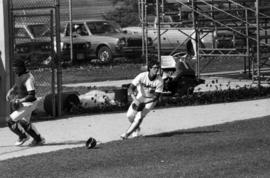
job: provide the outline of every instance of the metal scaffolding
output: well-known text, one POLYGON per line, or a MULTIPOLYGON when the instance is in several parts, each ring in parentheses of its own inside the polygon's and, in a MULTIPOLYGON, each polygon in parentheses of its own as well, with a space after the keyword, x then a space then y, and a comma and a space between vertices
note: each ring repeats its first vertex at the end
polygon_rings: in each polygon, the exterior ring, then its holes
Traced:
MULTIPOLYGON (((266 64, 269 59, 270 53, 267 54, 270 48, 269 38, 270 39, 269 31, 270 33, 270 16, 264 13, 270 9, 270 6, 264 6, 262 7, 258 0, 192 0, 186 1, 176 0, 175 5, 179 6, 179 16, 182 16, 181 12, 182 8, 188 9, 187 12, 191 18, 187 19, 181 19, 181 24, 191 24, 193 29, 195 30, 195 38, 191 35, 185 34, 189 39, 196 40, 196 45, 195 49, 196 57, 196 73, 199 78, 200 74, 200 59, 207 57, 218 57, 222 56, 233 57, 244 57, 244 72, 247 72, 255 83, 256 80, 260 86, 261 78, 261 68, 266 64), (202 33, 209 33, 216 34, 222 30, 226 30, 233 33, 234 42, 237 40, 241 40, 245 43, 240 46, 235 45, 235 46, 229 48, 217 47, 214 40, 213 43, 213 47, 207 48, 202 47, 200 42, 203 38, 202 33)), ((147 0, 138 0, 140 17, 143 30, 144 40, 147 33, 147 14, 149 3, 156 3, 156 15, 158 18, 157 22, 158 40, 163 34, 160 33, 160 23, 159 18, 162 18, 166 12, 164 0, 157 0, 153 1, 147 0), (159 9, 162 9, 160 14, 159 9)), ((160 41, 158 42, 158 56, 160 56, 160 41)), ((143 52, 147 52, 147 47, 145 44, 143 52)), ((179 31, 181 32, 181 27, 178 27, 179 31)))
MULTIPOLYGON (((179 3, 191 9, 192 13, 194 14, 192 19, 196 32, 196 36, 200 36, 200 32, 206 29, 208 30, 212 28, 217 31, 223 29, 233 31, 237 35, 245 38, 246 43, 241 50, 237 47, 230 49, 222 49, 216 48, 210 49, 206 49, 198 47, 197 65, 199 65, 200 56, 226 55, 229 56, 243 56, 251 60, 252 66, 251 65, 252 71, 251 71, 253 81, 257 81, 260 86, 261 77, 260 70, 262 66, 261 60, 262 48, 266 46, 269 50, 270 45, 267 40, 269 37, 266 31, 270 29, 267 25, 264 28, 261 27, 263 23, 266 24, 270 21, 270 16, 260 12, 259 11, 260 8, 258 0, 254 1, 242 1, 242 3, 236 2, 232 0, 224 1, 217 1, 195 0, 191 0, 191 3, 184 3, 178 0, 179 3), (226 19, 219 17, 213 16, 213 12, 225 14, 227 16, 226 19), (198 8, 199 7, 206 6, 210 8, 210 12, 211 16, 209 14, 209 10, 205 11, 198 8), (256 35, 253 36, 248 33, 252 30, 256 30, 256 35), (232 26, 228 25, 228 22, 233 22, 238 26, 232 26), (249 3, 254 3, 254 8, 252 8, 247 5, 249 3), (220 8, 219 6, 221 2, 224 7, 220 8), (203 22, 213 22, 211 23, 205 23, 203 22), (212 23, 212 26, 208 25, 212 23)), ((199 41, 196 42, 200 45, 199 41)), ((199 71, 197 71, 197 72, 199 76, 199 71)))

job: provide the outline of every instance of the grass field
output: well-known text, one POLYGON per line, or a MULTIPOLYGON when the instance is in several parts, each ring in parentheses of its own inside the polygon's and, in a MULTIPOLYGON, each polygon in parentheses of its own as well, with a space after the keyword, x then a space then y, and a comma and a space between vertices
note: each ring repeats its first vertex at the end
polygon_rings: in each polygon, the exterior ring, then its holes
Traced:
POLYGON ((115 178, 144 177, 153 177, 157 178, 166 177, 188 177, 192 178, 197 177, 213 178, 222 177, 270 177, 270 172, 269 168, 270 164, 270 116, 261 118, 218 125, 187 130, 180 130, 172 132, 153 135, 122 141, 116 141, 100 144, 94 149, 88 150, 84 147, 64 150, 43 154, 41 154, 1 161, 0 166, 1 177, 88 177, 111 177, 115 178))

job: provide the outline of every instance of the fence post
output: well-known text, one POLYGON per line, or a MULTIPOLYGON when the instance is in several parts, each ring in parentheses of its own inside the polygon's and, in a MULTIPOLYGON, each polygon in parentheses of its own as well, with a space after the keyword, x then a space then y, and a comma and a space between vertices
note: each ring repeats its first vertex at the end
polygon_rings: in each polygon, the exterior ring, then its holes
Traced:
POLYGON ((0 37, 0 106, 1 104, 0 111, 0 124, 2 124, 5 122, 5 118, 9 113, 9 108, 6 101, 5 102, 5 97, 6 93, 10 87, 10 64, 9 43, 9 3, 8 5, 9 0, 4 0, 0 1, 0 32, 1 30, 0 37))
POLYGON ((61 116, 62 114, 62 95, 62 65, 60 49, 60 40, 61 42, 60 35, 60 1, 58 0, 56 0, 55 10, 55 14, 56 32, 56 38, 57 56, 57 92, 58 96, 57 100, 59 101, 58 104, 58 115, 61 116))

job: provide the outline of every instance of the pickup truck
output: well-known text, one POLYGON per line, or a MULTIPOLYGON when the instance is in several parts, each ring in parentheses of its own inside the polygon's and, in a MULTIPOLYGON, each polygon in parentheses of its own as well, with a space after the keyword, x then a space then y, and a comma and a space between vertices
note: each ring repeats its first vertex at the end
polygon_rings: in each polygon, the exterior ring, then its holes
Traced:
MULTIPOLYGON (((72 48, 77 51, 72 52, 75 54, 77 59, 78 57, 88 59, 88 60, 97 59, 99 63, 109 63, 113 62, 114 57, 131 56, 137 56, 141 54, 142 48, 142 39, 141 35, 127 34, 123 33, 119 27, 114 23, 109 21, 96 19, 91 19, 87 20, 72 20, 72 38, 73 44, 79 45, 82 43, 89 43, 89 48, 72 48)), ((61 38, 62 44, 62 53, 65 58, 69 58, 70 42, 70 23, 66 22, 64 30, 61 38)), ((150 47, 153 41, 149 37, 147 42, 150 47)))

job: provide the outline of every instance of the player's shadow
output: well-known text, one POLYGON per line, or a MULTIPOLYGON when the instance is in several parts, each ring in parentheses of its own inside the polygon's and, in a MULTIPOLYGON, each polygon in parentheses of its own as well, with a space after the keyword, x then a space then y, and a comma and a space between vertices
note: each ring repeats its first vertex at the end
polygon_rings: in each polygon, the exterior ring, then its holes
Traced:
MULTIPOLYGON (((5 152, 1 152, 0 155, 1 156, 8 154, 10 154, 14 153, 19 152, 30 149, 30 147, 21 147, 19 148, 18 146, 19 149, 7 151, 5 152)), ((3 147, 10 147, 12 146, 0 146, 3 147)), ((12 145, 13 148, 15 146, 12 145)))
MULTIPOLYGON (((18 146, 18 148, 27 148, 27 149, 36 147, 45 146, 54 146, 69 145, 78 145, 85 144, 86 141, 82 140, 78 141, 72 141, 58 142, 54 142, 44 143, 43 145, 31 146, 30 146, 26 144, 27 145, 18 146)), ((0 148, 3 147, 1 148, 10 147, 14 147, 14 145, 2 145, 4 146, 0 146, 0 148)))
POLYGON ((144 137, 170 137, 176 135, 192 134, 202 134, 217 133, 222 131, 216 130, 201 130, 197 131, 195 130, 193 131, 179 131, 165 132, 157 134, 149 135, 144 137))
POLYGON ((86 141, 85 140, 82 140, 78 141, 71 141, 57 142, 53 142, 45 143, 44 146, 54 146, 69 145, 80 145, 85 144, 86 141))
MULTIPOLYGON (((83 140, 79 140, 81 141, 73 141, 57 142, 52 142, 46 143, 42 145, 36 146, 32 146, 24 145, 17 147, 19 149, 13 150, 12 150, 0 153, 0 157, 2 155, 14 153, 19 152, 26 150, 28 150, 34 148, 46 146, 59 146, 63 145, 61 146, 68 145, 79 145, 83 146, 85 145, 85 141, 83 140)), ((14 147, 14 145, 6 145, 4 146, 0 146, 1 147, 14 147)), ((95 149, 97 149, 96 146, 95 149)))
MULTIPOLYGON (((84 147, 86 142, 87 141, 83 140, 81 141, 72 141, 58 142, 53 142, 44 144, 44 146, 58 146, 73 145, 79 145, 79 147, 84 147)), ((99 147, 95 146, 95 147, 91 149, 99 149, 99 147)), ((100 142, 97 142, 98 145, 100 142)))

